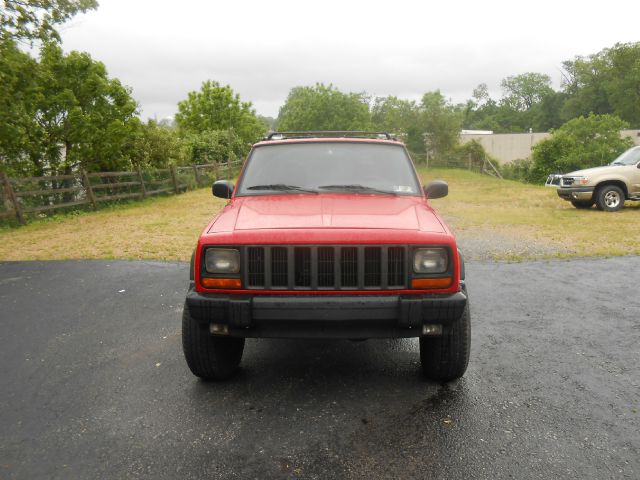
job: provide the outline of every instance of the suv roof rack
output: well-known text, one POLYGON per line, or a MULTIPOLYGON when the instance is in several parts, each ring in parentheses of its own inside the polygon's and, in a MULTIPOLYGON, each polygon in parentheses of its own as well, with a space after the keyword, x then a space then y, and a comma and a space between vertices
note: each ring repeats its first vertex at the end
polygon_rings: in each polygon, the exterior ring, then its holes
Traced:
POLYGON ((387 132, 346 131, 294 131, 290 132, 272 132, 262 139, 265 140, 280 140, 290 138, 313 138, 322 137, 353 138, 370 138, 392 140, 398 140, 387 132))

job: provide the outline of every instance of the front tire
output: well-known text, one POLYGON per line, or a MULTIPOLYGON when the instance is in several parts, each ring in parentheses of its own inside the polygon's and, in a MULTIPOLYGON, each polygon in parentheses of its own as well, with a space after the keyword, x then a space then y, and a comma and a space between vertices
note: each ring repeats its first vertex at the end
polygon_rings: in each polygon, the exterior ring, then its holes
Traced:
POLYGON ((596 202, 592 201, 584 201, 572 200, 571 203, 575 208, 580 209, 587 209, 591 208, 594 204, 596 202))
POLYGON ((468 303, 459 319, 455 321, 439 336, 430 336, 420 337, 420 353, 422 369, 427 378, 437 381, 446 382, 462 377, 466 371, 469 360, 471 335, 469 305, 468 303))
POLYGON ((611 212, 619 210, 623 207, 625 199, 624 193, 621 188, 614 185, 606 185, 599 188, 596 195, 596 204, 598 209, 611 212))
POLYGON ((245 342, 245 338, 215 336, 210 334, 207 324, 202 324, 191 316, 187 305, 185 302, 182 321, 182 340, 183 352, 189 368, 193 374, 205 380, 222 380, 232 377, 236 372, 242 357, 245 342))

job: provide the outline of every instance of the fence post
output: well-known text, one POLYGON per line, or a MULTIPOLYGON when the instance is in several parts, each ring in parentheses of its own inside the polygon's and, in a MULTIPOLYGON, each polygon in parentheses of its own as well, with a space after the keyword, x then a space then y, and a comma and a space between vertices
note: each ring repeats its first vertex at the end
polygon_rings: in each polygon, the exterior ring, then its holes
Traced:
POLYGON ((179 192, 177 178, 177 174, 175 165, 170 165, 170 171, 173 183, 175 193, 178 194, 179 192))
POLYGON ((21 224, 26 224, 23 213, 11 184, 9 178, 5 172, 0 172, 0 176, 1 178, 8 196, 13 205, 16 216, 18 220, 21 224))
POLYGON ((88 198, 93 208, 96 209, 97 207, 96 198, 91 185, 89 178, 85 169, 81 167, 80 170, 83 184, 88 198))
POLYGON ((197 165, 193 165, 194 174, 195 176, 196 188, 199 188, 200 184, 200 179, 197 165))
POLYGON ((146 199, 146 190, 142 173, 142 171, 139 165, 136 168, 141 189, 142 197, 146 199))
POLYGON ((213 167, 214 175, 214 179, 217 181, 219 178, 219 163, 220 162, 216 161, 213 163, 214 169, 213 167))

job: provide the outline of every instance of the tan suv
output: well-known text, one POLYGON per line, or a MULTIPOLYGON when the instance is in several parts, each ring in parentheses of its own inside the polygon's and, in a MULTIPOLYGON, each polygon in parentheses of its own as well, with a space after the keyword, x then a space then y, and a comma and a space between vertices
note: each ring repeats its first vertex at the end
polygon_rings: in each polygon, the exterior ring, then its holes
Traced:
POLYGON ((610 165, 575 171, 561 176, 557 193, 563 199, 571 202, 575 208, 589 208, 595 204, 600 210, 609 211, 616 211, 623 207, 625 200, 640 200, 640 145, 626 151, 613 161, 610 165))

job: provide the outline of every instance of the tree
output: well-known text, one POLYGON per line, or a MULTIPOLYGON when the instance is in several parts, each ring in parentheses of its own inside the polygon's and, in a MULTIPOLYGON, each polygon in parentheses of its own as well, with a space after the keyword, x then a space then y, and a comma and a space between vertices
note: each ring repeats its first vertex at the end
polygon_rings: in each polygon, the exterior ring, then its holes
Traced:
POLYGON ((278 129, 282 131, 329 130, 348 130, 359 131, 371 129, 371 117, 369 110, 367 97, 361 93, 343 93, 331 85, 326 86, 320 82, 312 87, 296 87, 291 90, 284 104, 280 109, 278 119, 278 129))
POLYGON ((235 94, 229 85, 222 86, 217 82, 209 80, 203 83, 200 90, 189 92, 187 99, 178 103, 178 112, 175 117, 181 135, 196 134, 220 130, 234 131, 245 144, 250 145, 263 136, 267 129, 266 125, 258 119, 252 107, 250 102, 242 102, 238 94, 235 94))
POLYGON ((66 56, 57 44, 47 44, 41 50, 40 71, 40 86, 42 94, 37 106, 35 119, 39 127, 41 155, 52 169, 68 171, 75 165, 82 165, 90 171, 112 170, 130 166, 136 138, 140 133, 140 122, 137 116, 137 104, 130 95, 130 90, 115 79, 109 78, 105 66, 100 62, 95 62, 88 53, 71 52, 66 56))
POLYGON ((591 113, 600 114, 611 113, 630 123, 634 127, 640 127, 640 42, 632 43, 617 44, 612 47, 585 58, 579 57, 563 63, 564 73, 563 91, 569 96, 562 112, 563 117, 567 119, 591 113))
POLYGON ((135 152, 133 156, 134 163, 144 167, 149 166, 159 168, 163 168, 170 164, 179 164, 183 163, 184 156, 183 149, 183 143, 179 137, 176 129, 154 120, 148 120, 147 124, 142 125, 140 135, 138 135, 135 144, 135 152))
POLYGON ((502 101, 511 108, 518 111, 528 111, 537 103, 541 101, 544 97, 553 91, 550 85, 552 81, 548 75, 531 72, 509 77, 502 80, 501 84, 504 94, 502 101))
POLYGON ((185 161, 190 164, 203 164, 232 162, 237 160, 243 158, 247 151, 247 144, 232 130, 206 130, 208 131, 187 133, 182 139, 185 161))
POLYGON ((2 0, 0 7, 0 40, 25 41, 32 44, 34 40, 49 41, 60 41, 56 26, 65 22, 80 12, 84 12, 97 8, 98 4, 96 0, 2 0))
POLYGON ((481 83, 472 91, 472 97, 474 101, 475 106, 480 107, 484 106, 493 101, 490 96, 488 88, 486 83, 481 83))
POLYGON ((603 165, 611 162, 614 158, 634 144, 630 138, 621 138, 620 131, 628 127, 627 123, 614 115, 596 115, 592 114, 587 117, 579 117, 571 120, 552 132, 552 137, 536 144, 533 149, 533 165, 529 180, 536 182, 542 182, 550 174, 558 171, 567 173, 571 171, 603 165))
POLYGON ((394 96, 387 97, 377 97, 372 105, 371 116, 374 130, 389 132, 404 137, 408 148, 413 152, 424 152, 425 148, 423 134, 424 132, 421 115, 419 108, 415 101, 400 99, 394 96))
POLYGON ((0 169, 18 175, 40 174, 40 169, 33 170, 28 158, 35 140, 34 135, 37 129, 35 118, 36 106, 41 94, 38 79, 39 74, 37 62, 27 54, 19 50, 13 41, 9 40, 0 41, 0 169))
POLYGON ((463 118, 462 113, 457 109, 438 91, 427 92, 423 95, 420 107, 423 125, 426 138, 426 145, 429 152, 433 155, 441 158, 451 153, 455 148, 458 143, 463 118))

